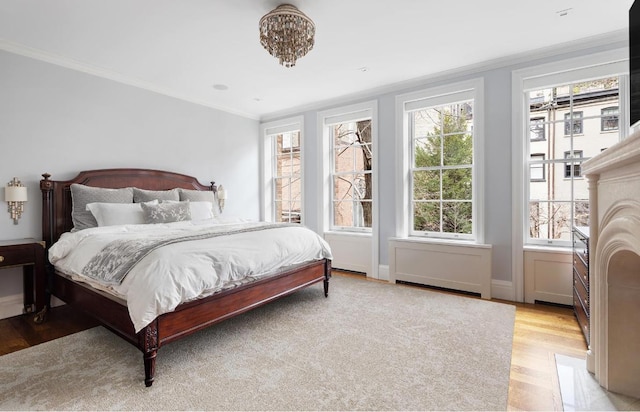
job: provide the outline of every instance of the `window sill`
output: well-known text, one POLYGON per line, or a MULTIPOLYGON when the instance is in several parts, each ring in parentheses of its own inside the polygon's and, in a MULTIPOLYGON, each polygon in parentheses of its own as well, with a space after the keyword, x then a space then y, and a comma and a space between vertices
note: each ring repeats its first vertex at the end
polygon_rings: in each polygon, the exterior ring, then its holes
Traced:
POLYGON ((569 254, 574 252, 571 246, 556 246, 534 245, 526 245, 522 248, 525 252, 529 251, 536 252, 552 253, 569 254))
POLYGON ((340 231, 330 230, 324 232, 324 235, 335 236, 343 236, 356 237, 369 238, 373 237, 371 232, 360 232, 344 231, 340 231))
POLYGON ((480 248, 490 248, 493 246, 489 244, 481 244, 474 241, 468 240, 461 240, 438 238, 439 239, 431 238, 407 237, 401 238, 395 237, 393 238, 389 238, 390 241, 432 244, 451 246, 460 246, 480 248))

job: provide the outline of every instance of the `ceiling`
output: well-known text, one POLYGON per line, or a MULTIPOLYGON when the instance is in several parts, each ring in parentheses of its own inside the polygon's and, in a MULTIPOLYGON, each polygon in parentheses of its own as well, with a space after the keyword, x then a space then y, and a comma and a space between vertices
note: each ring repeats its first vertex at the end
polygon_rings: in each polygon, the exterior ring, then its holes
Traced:
POLYGON ((355 95, 462 67, 471 66, 590 37, 612 34, 625 35, 628 28, 628 10, 634 0, 481 0, 436 1, 420 0, 290 0, 316 23, 315 48, 292 68, 282 67, 259 44, 258 22, 262 16, 284 1, 272 0, 1 0, 0 5, 0 48, 230 112, 257 119, 345 96, 355 95))

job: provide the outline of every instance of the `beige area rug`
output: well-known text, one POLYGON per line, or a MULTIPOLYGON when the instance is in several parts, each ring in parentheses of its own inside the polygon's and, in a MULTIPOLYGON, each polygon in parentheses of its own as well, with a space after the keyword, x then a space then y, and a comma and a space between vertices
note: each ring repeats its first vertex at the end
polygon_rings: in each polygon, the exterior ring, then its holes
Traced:
POLYGON ((324 298, 321 283, 159 349, 155 382, 151 388, 144 387, 142 353, 101 326, 0 357, 0 409, 39 410, 333 410, 506 410, 515 309, 509 305, 450 295, 417 288, 366 281, 355 278, 334 276, 331 281, 329 298, 324 298))

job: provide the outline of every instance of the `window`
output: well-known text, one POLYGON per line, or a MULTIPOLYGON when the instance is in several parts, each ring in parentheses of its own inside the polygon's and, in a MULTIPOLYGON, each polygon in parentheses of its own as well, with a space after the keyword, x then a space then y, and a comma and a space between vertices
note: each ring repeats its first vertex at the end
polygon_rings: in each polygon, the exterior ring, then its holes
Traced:
POLYGON ((579 111, 573 111, 575 112, 565 113, 564 118, 565 118, 564 129, 564 134, 567 136, 572 135, 583 134, 583 123, 582 118, 583 112, 579 111))
POLYGON ((473 118, 467 119, 466 107, 472 108, 473 100, 417 110, 409 113, 409 127, 411 132, 412 152, 411 180, 413 229, 414 233, 427 232, 471 235, 472 228, 473 118))
POLYGON ((618 130, 619 124, 619 107, 608 107, 601 110, 601 131, 607 131, 618 130))
POLYGON ((530 141, 538 141, 545 140, 545 121, 544 117, 535 117, 530 119, 530 141))
POLYGON ((356 232, 373 233, 375 222, 375 165, 376 159, 375 146, 376 125, 374 116, 377 109, 376 101, 320 112, 319 119, 322 129, 323 174, 326 178, 323 190, 324 213, 321 226, 326 230, 342 232, 356 232))
POLYGON ((301 219, 301 167, 300 144, 300 130, 289 132, 277 134, 273 140, 274 144, 274 170, 273 174, 274 178, 274 209, 275 211, 274 220, 278 222, 287 222, 300 223, 301 219))
MULTIPOLYGON (((570 162, 564 162, 565 168, 564 177, 566 178, 577 177, 581 177, 581 162, 574 161, 570 162)), ((564 159, 581 159, 583 155, 583 151, 579 150, 574 150, 573 153, 570 151, 564 151, 564 159)))
POLYGON ((296 118, 264 124, 261 128, 264 138, 262 147, 264 163, 263 176, 265 191, 263 202, 263 218, 268 221, 297 223, 301 223, 303 219, 302 201, 303 197, 303 184, 302 129, 302 118, 296 118))
POLYGON ((545 154, 531 154, 530 171, 530 180, 540 182, 545 181, 545 164, 544 166, 545 154))
POLYGON ((404 236, 447 238, 482 242, 480 189, 482 185, 480 181, 481 160, 480 154, 482 131, 480 118, 483 108, 477 105, 483 92, 482 80, 473 80, 467 82, 400 96, 396 99, 402 110, 403 138, 402 149, 407 155, 403 159, 403 209, 407 211, 403 221, 404 236))
POLYGON ((580 80, 558 83, 550 76, 548 86, 543 83, 544 76, 535 80, 536 87, 525 91, 527 114, 531 131, 541 111, 545 111, 548 127, 548 133, 543 143, 533 139, 526 139, 529 176, 525 191, 528 198, 526 243, 565 246, 570 246, 572 225, 588 222, 588 193, 587 182, 582 178, 581 167, 582 163, 600 152, 604 140, 606 146, 619 141, 618 133, 599 134, 605 124, 617 126, 618 106, 612 106, 612 102, 618 103, 620 78, 616 76, 595 78, 585 81, 580 80), (574 147, 579 140, 580 151, 574 147))
POLYGON ((332 189, 332 229, 359 228, 372 228, 372 167, 373 155, 371 135, 371 117, 354 121, 337 123, 330 126, 330 133, 332 145, 332 171, 331 175, 332 189))

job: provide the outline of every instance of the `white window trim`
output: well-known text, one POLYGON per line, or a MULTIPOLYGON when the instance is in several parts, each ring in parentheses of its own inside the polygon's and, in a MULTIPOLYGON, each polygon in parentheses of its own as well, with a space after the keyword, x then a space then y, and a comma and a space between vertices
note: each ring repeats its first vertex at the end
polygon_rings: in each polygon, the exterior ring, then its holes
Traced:
POLYGON ((371 133, 373 157, 372 162, 372 224, 371 231, 364 232, 356 229, 335 231, 330 233, 342 233, 346 235, 355 235, 360 234, 371 237, 372 251, 371 277, 377 279, 379 276, 378 272, 379 252, 379 211, 378 188, 378 162, 379 157, 378 150, 378 104, 376 100, 340 107, 318 112, 317 116, 318 160, 320 167, 319 177, 320 181, 319 187, 321 191, 319 198, 318 212, 318 227, 321 232, 326 233, 330 231, 332 210, 331 199, 332 184, 330 179, 331 175, 332 157, 329 132, 325 126, 327 122, 334 123, 349 119, 353 119, 354 115, 363 118, 371 118, 371 133))
MULTIPOLYGON (((548 79, 548 75, 556 75, 556 85, 571 83, 576 80, 576 71, 581 70, 588 70, 593 78, 606 77, 616 72, 625 73, 628 69, 628 49, 622 48, 609 51, 516 70, 512 72, 512 277, 516 301, 524 302, 524 258, 526 226, 524 220, 524 205, 528 202, 524 179, 528 172, 528 155, 524 149, 525 139, 529 139, 528 122, 524 115, 529 112, 523 97, 525 89, 550 86, 548 79)), ((619 121, 621 125, 626 124, 628 117, 628 96, 626 90, 626 83, 621 80, 620 85, 620 101, 627 102, 624 110, 620 111, 619 121)), ((622 138, 626 136, 627 127, 621 127, 620 131, 622 138)), ((535 244, 525 246, 535 248, 535 244)))
MULTIPOLYGON (((411 208, 411 194, 409 190, 410 149, 411 139, 409 133, 408 116, 405 109, 412 109, 418 106, 420 100, 429 100, 429 105, 450 102, 450 96, 459 94, 463 92, 470 92, 474 101, 474 117, 473 190, 473 238, 472 243, 484 244, 484 223, 485 217, 484 208, 484 80, 480 78, 469 80, 396 96, 396 208, 397 212, 396 227, 396 237, 403 238, 419 239, 423 241, 442 241, 445 237, 415 237, 409 235, 410 231, 409 227, 411 208)), ((455 242, 470 243, 468 238, 458 240, 450 239, 455 242)))
POLYGON ((264 221, 275 221, 273 205, 274 199, 273 150, 273 140, 272 136, 283 133, 293 131, 300 131, 301 179, 301 224, 304 225, 305 221, 304 194, 305 190, 304 179, 305 158, 304 151, 304 116, 293 117, 260 124, 260 144, 261 162, 260 169, 261 173, 260 198, 260 219, 264 221))

